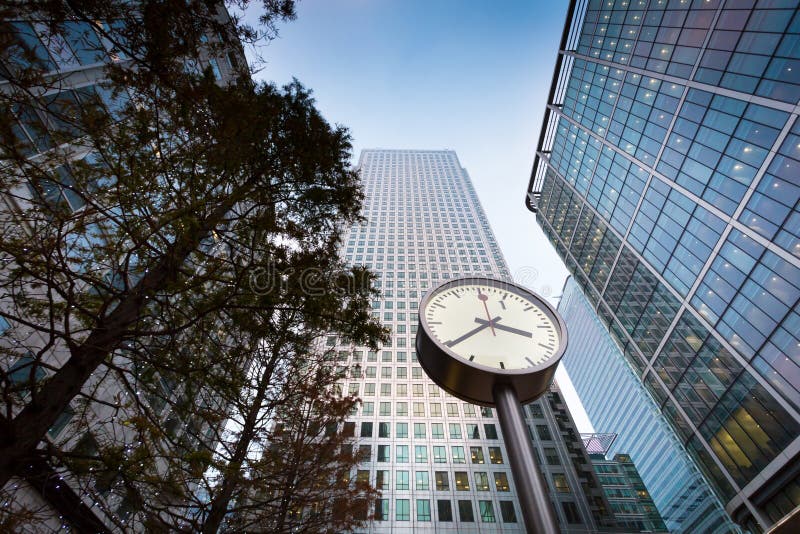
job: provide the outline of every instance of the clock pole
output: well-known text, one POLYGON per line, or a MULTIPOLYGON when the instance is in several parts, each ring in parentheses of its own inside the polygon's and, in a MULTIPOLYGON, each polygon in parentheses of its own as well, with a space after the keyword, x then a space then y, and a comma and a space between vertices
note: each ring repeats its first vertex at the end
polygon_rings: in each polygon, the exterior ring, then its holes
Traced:
POLYGON ((548 495, 548 491, 540 472, 521 406, 516 393, 512 385, 496 383, 493 389, 494 400, 511 467, 512 475, 517 491, 527 532, 538 534, 559 534, 557 521, 548 495))

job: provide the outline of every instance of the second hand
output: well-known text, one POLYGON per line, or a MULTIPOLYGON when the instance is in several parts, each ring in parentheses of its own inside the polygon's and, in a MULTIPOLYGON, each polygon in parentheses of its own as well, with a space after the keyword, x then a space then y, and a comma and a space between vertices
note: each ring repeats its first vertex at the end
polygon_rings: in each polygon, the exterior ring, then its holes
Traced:
POLYGON ((488 296, 482 293, 480 289, 478 289, 478 298, 482 301, 486 314, 491 329, 492 335, 496 337, 496 335, 493 322, 492 323, 491 317, 489 313, 487 304, 488 296))

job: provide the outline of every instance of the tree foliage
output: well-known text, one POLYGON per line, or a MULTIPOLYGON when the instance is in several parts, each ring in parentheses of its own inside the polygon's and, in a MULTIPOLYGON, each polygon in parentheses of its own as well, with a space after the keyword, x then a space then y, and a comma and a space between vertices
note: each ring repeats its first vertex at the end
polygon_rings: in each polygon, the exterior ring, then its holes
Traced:
POLYGON ((318 429, 343 421, 355 400, 330 394, 336 380, 316 343, 322 333, 333 332, 357 345, 376 346, 387 334, 367 313, 374 292, 371 272, 343 265, 337 254, 344 226, 359 222, 363 193, 349 162, 351 146, 346 129, 328 124, 315 108, 310 94, 298 81, 283 87, 253 83, 236 43, 272 36, 278 21, 295 16, 290 0, 264 0, 259 28, 228 17, 216 1, 143 1, 134 8, 126 1, 24 2, 5 11, 0 46, 0 150, 3 202, 0 212, 0 366, 0 487, 13 494, 17 481, 65 480, 65 487, 93 500, 108 528, 216 531, 229 511, 240 524, 265 524, 278 531, 325 520, 343 527, 357 515, 333 516, 324 503, 339 495, 351 504, 373 494, 368 485, 334 484, 355 462, 347 436, 321 434, 318 429), (274 480, 288 475, 290 486, 275 488, 274 480), (224 84, 217 71, 223 59, 227 65, 224 84))

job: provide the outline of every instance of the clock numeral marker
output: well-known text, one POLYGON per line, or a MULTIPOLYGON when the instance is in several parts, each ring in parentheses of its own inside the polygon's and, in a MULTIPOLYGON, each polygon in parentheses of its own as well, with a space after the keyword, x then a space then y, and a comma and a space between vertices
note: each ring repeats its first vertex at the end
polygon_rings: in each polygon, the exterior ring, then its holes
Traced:
POLYGON ((473 361, 475 359, 475 355, 470 355, 469 360, 469 361, 473 361))
POLYGON ((439 325, 443 323, 439 321, 438 321, 428 321, 428 324, 431 325, 439 325))
POLYGON ((534 306, 529 306, 525 308, 524 307, 523 311, 528 311, 534 308, 532 307, 534 306))
POLYGON ((456 296, 456 297, 460 299, 461 297, 457 292, 453 291, 452 294, 456 296))
POLYGON ((538 328, 549 328, 549 325, 540 325, 538 326, 536 327, 538 328))
POLYGON ((525 357, 525 360, 531 364, 532 365, 536 365, 536 363, 529 357, 525 357))
POLYGON ((437 302, 438 303, 434 303, 434 306, 437 306, 441 308, 446 309, 446 306, 443 305, 437 302))
POLYGON ((501 368, 501 369, 505 369, 505 367, 504 362, 500 361, 502 362, 499 362, 499 364, 501 368))
POLYGON ((506 308, 506 307, 503 301, 501 300, 499 303, 503 310, 507 309, 506 308))
POLYGON ((542 343, 539 343, 538 345, 544 348, 551 349, 551 350, 555 347, 551 345, 546 345, 542 343))

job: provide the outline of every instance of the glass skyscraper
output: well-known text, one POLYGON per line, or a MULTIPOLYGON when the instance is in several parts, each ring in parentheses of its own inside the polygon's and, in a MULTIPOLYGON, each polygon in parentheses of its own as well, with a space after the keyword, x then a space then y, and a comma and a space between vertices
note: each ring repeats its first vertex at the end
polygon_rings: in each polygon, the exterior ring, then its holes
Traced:
POLYGON ((653 401, 596 315, 571 276, 565 285, 558 309, 567 324, 570 335, 570 343, 562 361, 596 431, 617 434, 616 439, 602 451, 604 455, 628 454, 637 467, 639 473, 668 529, 673 532, 702 532, 708 534, 719 534, 739 531, 731 522, 712 490, 687 455, 675 434, 666 422, 653 401))
POLYGON ((571 2, 526 201, 640 379, 736 521, 754 531, 764 530, 800 505, 800 209, 800 130, 796 106, 800 96, 800 17, 796 1, 737 2, 717 0, 596 0, 571 2))
MULTIPOLYGON (((358 164, 366 194, 364 214, 368 222, 351 228, 341 251, 349 262, 368 265, 379 275, 383 298, 373 303, 373 315, 392 328, 391 342, 375 353, 365 348, 339 345, 334 337, 327 341, 338 353, 346 390, 363 398, 362 406, 347 424, 356 438, 362 461, 355 478, 369 481, 383 491, 374 508, 376 519, 366 527, 371 532, 521 532, 524 528, 498 420, 493 410, 465 403, 445 393, 425 376, 414 351, 419 301, 426 291, 446 279, 466 275, 480 275, 509 279, 510 275, 468 175, 453 151, 387 150, 363 150, 358 164)), ((573 422, 558 391, 554 389, 543 398, 525 407, 527 421, 563 532, 596 532, 614 523, 573 422)))

